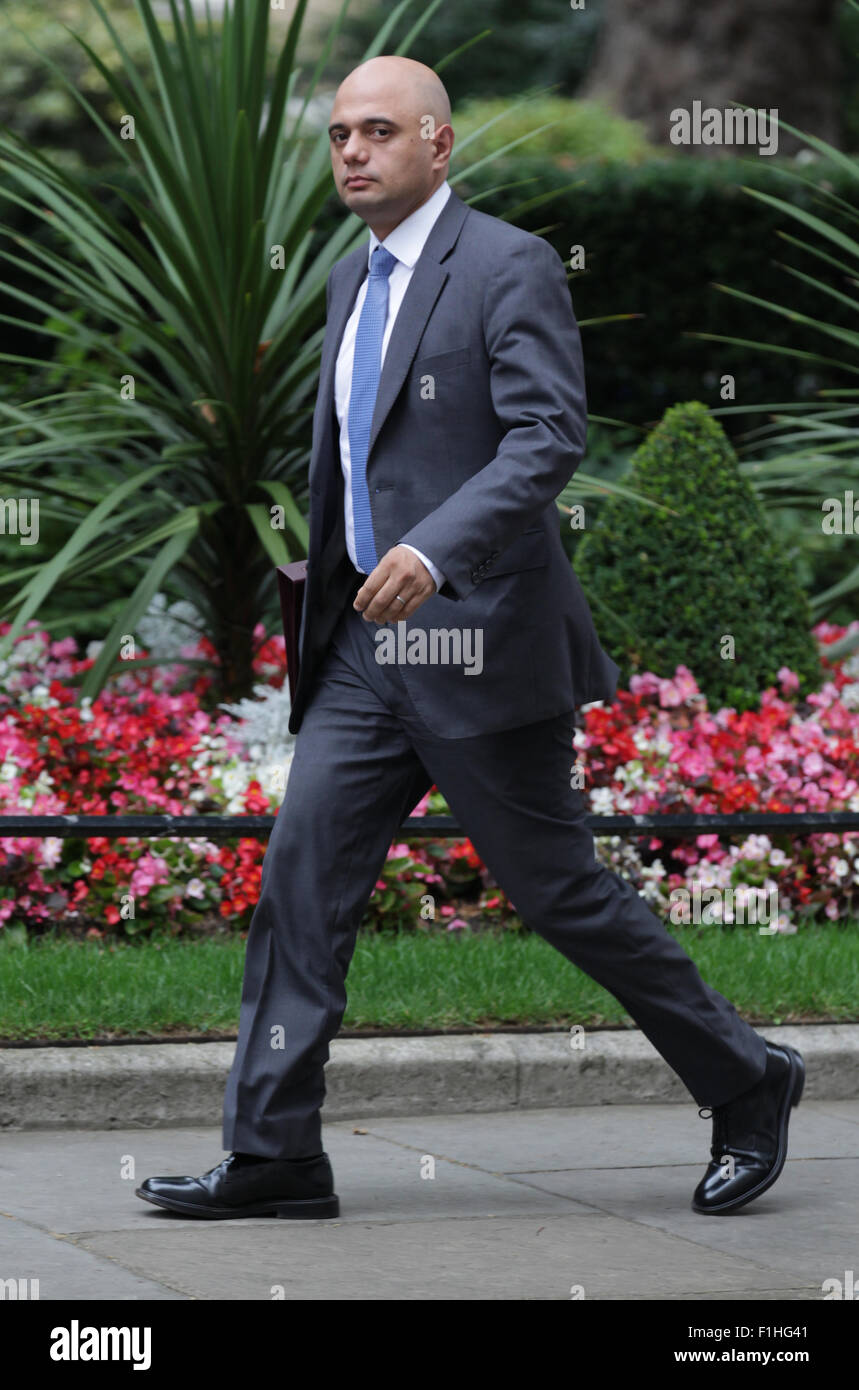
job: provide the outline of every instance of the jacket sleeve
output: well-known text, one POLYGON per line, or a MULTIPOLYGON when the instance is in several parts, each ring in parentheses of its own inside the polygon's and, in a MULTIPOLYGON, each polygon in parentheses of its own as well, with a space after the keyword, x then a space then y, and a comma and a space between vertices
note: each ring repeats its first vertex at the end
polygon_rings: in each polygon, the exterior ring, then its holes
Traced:
POLYGON ((484 298, 483 331, 490 367, 490 387, 494 411, 505 432, 495 456, 399 539, 429 555, 447 578, 440 595, 463 600, 483 578, 484 569, 491 578, 491 564, 561 493, 584 456, 587 427, 586 391, 581 343, 563 263, 555 250, 540 237, 530 237, 499 259, 490 277, 484 298))

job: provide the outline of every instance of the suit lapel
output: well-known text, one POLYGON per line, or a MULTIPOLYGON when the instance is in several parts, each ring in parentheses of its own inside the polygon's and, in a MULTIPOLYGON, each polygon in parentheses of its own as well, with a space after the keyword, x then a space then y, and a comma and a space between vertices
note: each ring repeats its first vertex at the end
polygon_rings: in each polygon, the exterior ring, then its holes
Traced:
POLYGON ((449 272, 427 256, 425 247, 415 266, 392 330, 381 371, 370 432, 367 457, 368 461, 382 425, 404 382, 430 314, 448 276, 449 272))

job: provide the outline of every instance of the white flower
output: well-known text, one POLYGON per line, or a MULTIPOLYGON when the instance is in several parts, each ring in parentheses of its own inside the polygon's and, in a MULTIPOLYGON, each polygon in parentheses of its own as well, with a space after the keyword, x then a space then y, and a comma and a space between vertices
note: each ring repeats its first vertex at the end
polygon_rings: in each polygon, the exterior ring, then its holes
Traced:
POLYGON ((843 670, 845 674, 859 676, 859 653, 853 652, 843 663, 843 670))
POLYGON ((203 619, 192 603, 181 599, 168 607, 166 595, 157 592, 152 598, 145 614, 138 620, 136 631, 144 647, 148 649, 151 656, 165 662, 180 657, 182 648, 195 645, 205 630, 203 619))
POLYGON ((284 683, 279 689, 269 685, 255 685, 252 699, 246 698, 235 704, 222 703, 218 708, 235 717, 239 721, 230 732, 247 747, 251 756, 255 747, 261 747, 267 750, 266 756, 270 758, 274 752, 284 748, 292 749, 296 737, 289 732, 288 726, 291 710, 291 705, 288 684, 284 683))
POLYGON ((614 810, 614 796, 611 787, 594 788, 590 796, 591 809, 594 815, 611 815, 614 810))
POLYGON ((36 780, 27 789, 31 796, 33 802, 37 796, 49 794, 54 785, 54 780, 47 771, 43 769, 36 780))
POLYGON ((45 650, 44 642, 35 635, 22 639, 15 645, 13 657, 14 664, 18 666, 36 664, 44 658, 45 650))
POLYGON ((42 867, 54 867, 60 862, 64 841, 58 837, 45 837, 41 842, 41 850, 39 861, 42 867))
POLYGON ((51 697, 49 691, 49 686, 40 684, 33 687, 29 695, 29 702, 40 708, 55 708, 59 706, 59 701, 51 697))
POLYGON ((740 858, 745 859, 764 859, 770 854, 772 847, 769 838, 765 835, 750 835, 740 847, 740 858))
POLYGON ((695 866, 696 876, 700 883, 702 889, 712 887, 717 887, 719 877, 718 866, 708 861, 705 861, 695 866))

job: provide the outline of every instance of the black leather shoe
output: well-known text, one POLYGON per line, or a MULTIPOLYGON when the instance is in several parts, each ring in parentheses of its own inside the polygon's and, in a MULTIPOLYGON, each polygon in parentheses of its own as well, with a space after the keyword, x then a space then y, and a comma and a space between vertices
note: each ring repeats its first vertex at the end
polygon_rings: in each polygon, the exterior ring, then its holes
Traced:
POLYGON ((232 1153, 200 1177, 150 1177, 135 1191, 136 1195, 154 1204, 187 1217, 210 1219, 230 1219, 257 1216, 272 1216, 294 1219, 329 1218, 339 1216, 339 1200, 333 1189, 333 1174, 327 1153, 301 1159, 249 1161, 245 1156, 232 1153))
POLYGON ((730 1102, 698 1112, 704 1117, 711 1113, 713 1121, 713 1138, 710 1163, 693 1196, 692 1210, 704 1214, 721 1214, 738 1209, 758 1197, 778 1179, 786 1160, 788 1124, 791 1108, 799 1104, 804 1084, 805 1068, 801 1054, 792 1047, 767 1042, 767 1064, 764 1076, 755 1086, 730 1102))

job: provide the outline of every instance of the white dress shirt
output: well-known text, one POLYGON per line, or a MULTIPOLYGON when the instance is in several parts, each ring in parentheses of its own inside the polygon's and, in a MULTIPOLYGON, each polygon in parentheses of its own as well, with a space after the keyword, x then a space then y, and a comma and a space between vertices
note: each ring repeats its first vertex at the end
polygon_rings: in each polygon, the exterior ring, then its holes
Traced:
MULTIPOLYGON (((445 180, 427 201, 401 222, 381 243, 371 229, 367 257, 368 273, 373 252, 380 243, 398 260, 389 277, 388 306, 381 351, 381 364, 384 359, 393 326, 418 259, 434 224, 446 203, 451 191, 449 183, 445 180)), ((340 428, 339 439, 341 466, 344 479, 346 540, 348 553, 357 570, 366 573, 357 562, 351 486, 351 461, 348 431, 348 415, 356 333, 368 283, 366 278, 359 289, 353 311, 345 327, 336 362, 335 375, 335 407, 340 428)), ((413 546, 407 545, 422 561, 430 573, 438 590, 446 578, 429 559, 413 546)))

